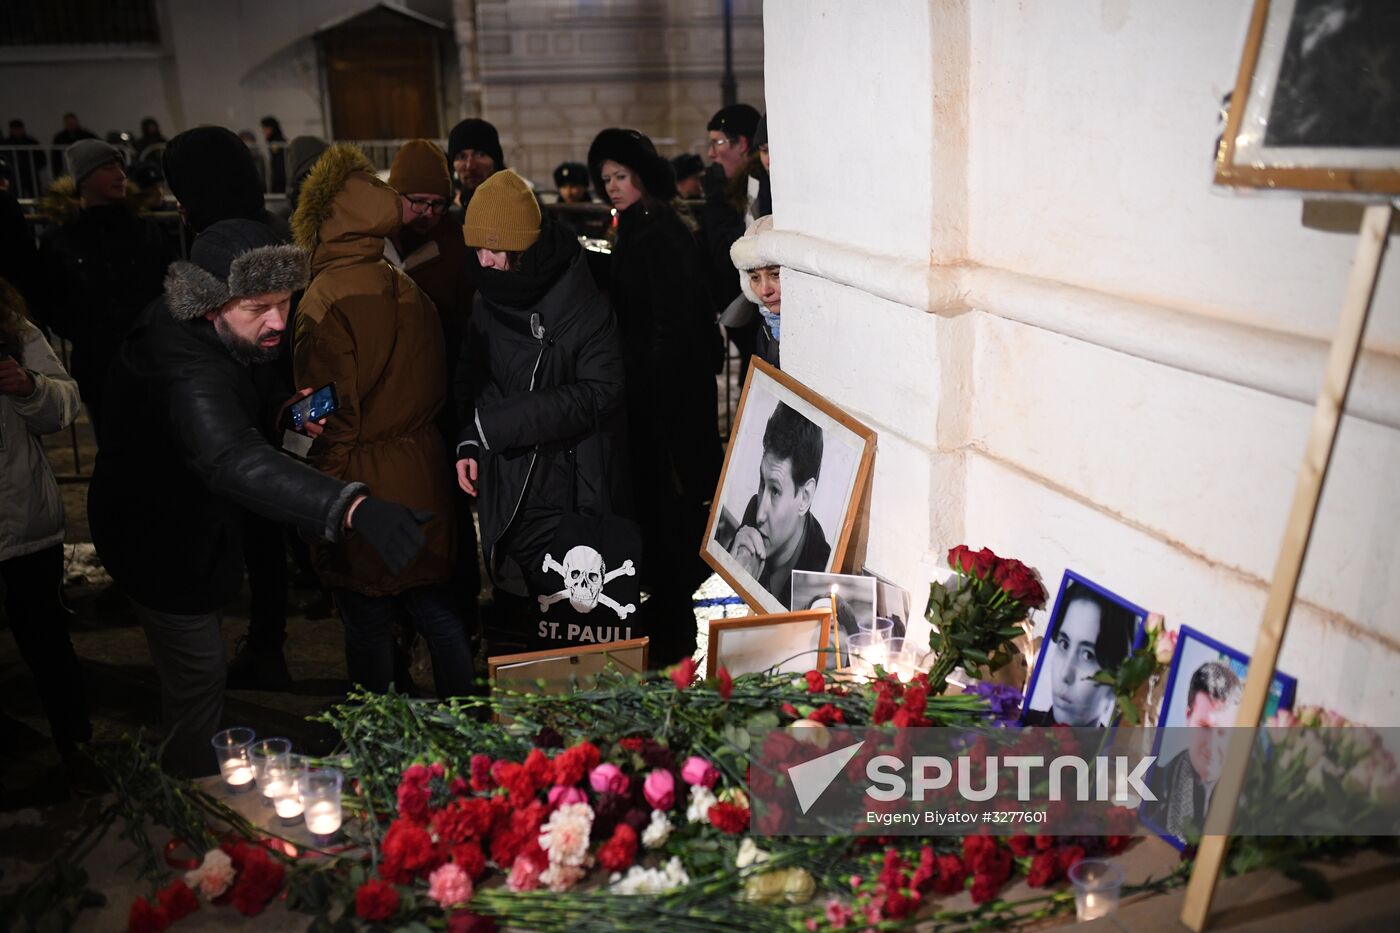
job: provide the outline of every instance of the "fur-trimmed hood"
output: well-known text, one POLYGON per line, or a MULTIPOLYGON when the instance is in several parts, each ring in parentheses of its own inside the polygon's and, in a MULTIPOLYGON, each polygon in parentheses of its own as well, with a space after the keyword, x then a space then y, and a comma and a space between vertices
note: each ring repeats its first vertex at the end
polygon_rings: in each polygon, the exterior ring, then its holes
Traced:
POLYGON ((377 260, 382 258, 384 238, 397 232, 400 225, 400 206, 398 194, 378 178, 372 165, 355 145, 341 143, 332 146, 321 155, 300 189, 297 208, 290 221, 295 243, 309 254, 313 274, 330 262, 340 259, 377 260))
POLYGON ((212 272, 192 262, 178 260, 169 266, 165 281, 165 302, 170 314, 178 320, 194 320, 223 306, 233 299, 284 291, 297 291, 305 288, 308 278, 306 253, 296 246, 279 244, 256 247, 238 255, 231 262, 227 281, 222 281, 212 272))
POLYGON ((742 292, 749 301, 757 305, 763 304, 750 287, 748 274, 750 270, 778 264, 765 254, 760 241, 760 234, 772 230, 772 215, 764 215, 750 224, 743 236, 734 241, 730 248, 731 260, 738 272, 742 292))

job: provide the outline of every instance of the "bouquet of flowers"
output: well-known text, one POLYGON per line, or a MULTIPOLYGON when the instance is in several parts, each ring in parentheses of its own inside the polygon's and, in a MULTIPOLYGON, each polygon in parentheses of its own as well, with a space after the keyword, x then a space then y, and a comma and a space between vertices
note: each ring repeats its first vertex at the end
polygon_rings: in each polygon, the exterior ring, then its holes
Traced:
POLYGON ((937 657, 928 676, 932 689, 939 695, 946 689, 946 678, 958 667, 985 666, 996 672, 1014 657, 1011 642, 1024 633, 1023 622, 1030 611, 1045 606, 1046 593, 1035 571, 1018 560, 999 557, 987 547, 975 552, 964 545, 958 545, 948 551, 947 562, 957 575, 952 587, 936 582, 932 585, 927 618, 933 627, 929 644, 937 657))

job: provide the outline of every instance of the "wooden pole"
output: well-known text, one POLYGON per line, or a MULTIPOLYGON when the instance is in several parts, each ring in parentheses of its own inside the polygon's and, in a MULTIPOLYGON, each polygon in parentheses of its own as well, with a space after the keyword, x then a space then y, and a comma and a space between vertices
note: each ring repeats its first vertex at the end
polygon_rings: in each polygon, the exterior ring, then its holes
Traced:
MULTIPOLYGON (((1263 619, 1250 662, 1235 727, 1253 728, 1260 724, 1275 670, 1333 449, 1375 290, 1393 210, 1391 205, 1369 205, 1364 214, 1354 263, 1321 390, 1315 408, 1311 432, 1295 492, 1263 619)), ((1214 834, 1203 836, 1184 901, 1181 921, 1194 932, 1204 930, 1230 836, 1214 834)), ((1252 743, 1235 739, 1231 744, 1206 823, 1215 826, 1228 826, 1234 818, 1252 743)))

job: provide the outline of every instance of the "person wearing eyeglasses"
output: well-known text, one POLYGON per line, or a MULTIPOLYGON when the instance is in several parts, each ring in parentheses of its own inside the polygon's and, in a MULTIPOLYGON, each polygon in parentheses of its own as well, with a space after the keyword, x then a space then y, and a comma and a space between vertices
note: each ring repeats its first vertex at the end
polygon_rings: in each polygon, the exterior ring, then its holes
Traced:
MULTIPOLYGON (((406 142, 394 159, 387 183, 399 193, 401 228, 385 240, 385 259, 405 272, 436 307, 442 326, 449 387, 453 382, 475 292, 465 273, 471 254, 462 237, 461 226, 449 220, 452 186, 446 155, 433 141, 417 139, 406 142)), ((453 494, 459 544, 453 568, 453 586, 462 596, 464 617, 470 629, 475 627, 477 599, 481 586, 475 529, 470 512, 470 501, 465 494, 453 494)), ((444 405, 437 420, 447 448, 454 447, 460 427, 453 404, 444 405)))
MULTIPOLYGON (((759 111, 746 104, 736 104, 719 110, 708 124, 708 154, 713 163, 704 175, 705 204, 700 214, 700 235, 707 261, 706 275, 715 314, 724 313, 741 295, 730 257, 730 248, 755 218, 754 211, 759 189, 758 173, 761 169, 753 142, 760 119, 759 111)), ((738 319, 730 312, 724 322, 729 339, 739 351, 745 372, 755 347, 757 328, 752 307, 744 303, 746 314, 738 319)))

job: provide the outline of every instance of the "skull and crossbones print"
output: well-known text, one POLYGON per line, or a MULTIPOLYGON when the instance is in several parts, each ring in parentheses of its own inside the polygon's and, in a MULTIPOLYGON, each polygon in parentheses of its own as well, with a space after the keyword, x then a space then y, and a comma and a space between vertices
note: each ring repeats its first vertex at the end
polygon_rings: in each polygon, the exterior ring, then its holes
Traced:
POLYGON ((558 573, 563 579, 565 588, 554 595, 537 597, 540 610, 545 611, 559 601, 567 599, 576 611, 587 614, 600 605, 615 612, 619 619, 624 619, 636 609, 634 604, 621 605, 602 592, 605 585, 620 576, 631 576, 635 574, 633 562, 628 558, 618 569, 609 572, 602 555, 594 549, 585 545, 578 545, 567 551, 562 566, 546 553, 541 571, 558 573))

